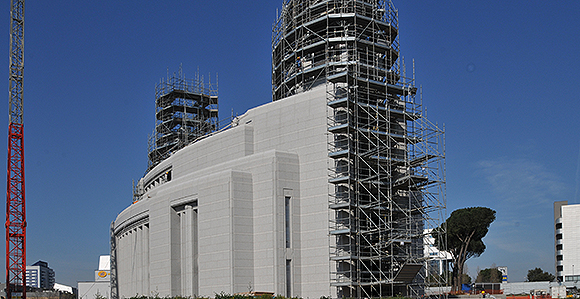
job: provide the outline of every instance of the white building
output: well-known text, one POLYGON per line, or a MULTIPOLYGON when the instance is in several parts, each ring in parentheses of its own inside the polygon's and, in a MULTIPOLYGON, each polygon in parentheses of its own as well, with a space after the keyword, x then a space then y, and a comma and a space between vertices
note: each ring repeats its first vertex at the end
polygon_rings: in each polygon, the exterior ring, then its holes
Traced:
POLYGON ((99 257, 99 264, 98 269, 94 271, 94 281, 78 281, 78 299, 94 299, 99 296, 107 299, 111 298, 110 267, 110 255, 103 255, 99 257))
POLYGON ((75 295, 77 295, 77 290, 71 286, 63 285, 64 284, 55 283, 54 286, 54 290, 57 291, 62 292, 66 292, 75 295))
POLYGON ((580 255, 577 254, 580 250, 580 204, 568 205, 568 201, 556 201, 554 205, 555 231, 555 244, 556 276, 558 280, 565 282, 576 282, 580 281, 580 255))
POLYGON ((435 274, 440 275, 444 274, 445 271, 449 271, 449 266, 452 260, 451 254, 447 251, 442 251, 438 249, 435 245, 435 238, 431 234, 432 229, 426 229, 424 239, 424 256, 427 261, 426 268, 427 275, 435 274))
POLYGON ((228 128, 216 132, 217 95, 212 88, 174 76, 156 87, 156 127, 149 153, 149 170, 138 183, 132 205, 119 214, 112 225, 112 296, 120 298, 139 295, 180 296, 212 296, 219 292, 234 293, 254 291, 270 292, 288 297, 379 297, 399 294, 418 296, 422 294, 423 277, 417 274, 423 266, 423 229, 439 226, 444 207, 442 131, 423 117, 421 103, 412 79, 402 79, 399 61, 397 12, 389 1, 313 1, 291 0, 285 2, 274 29, 272 85, 274 101, 252 109, 233 120, 228 128))
POLYGON ((46 290, 52 290, 54 286, 55 282, 55 274, 54 270, 48 267, 48 263, 43 261, 38 261, 32 265, 26 266, 26 284, 31 287, 38 288, 46 290))

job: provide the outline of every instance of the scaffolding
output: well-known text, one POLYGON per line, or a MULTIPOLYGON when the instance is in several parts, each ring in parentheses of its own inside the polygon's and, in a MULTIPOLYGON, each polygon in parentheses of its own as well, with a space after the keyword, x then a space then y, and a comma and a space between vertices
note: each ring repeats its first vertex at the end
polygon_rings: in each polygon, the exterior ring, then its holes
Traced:
POLYGON ((274 101, 299 93, 324 84, 326 88, 328 111, 329 192, 331 284, 338 297, 381 297, 401 294, 416 297, 423 295, 427 259, 424 254, 425 231, 438 226, 445 218, 444 130, 431 122, 424 116, 421 96, 413 78, 406 78, 404 64, 399 56, 398 27, 398 12, 389 0, 285 0, 273 29, 272 42, 272 92, 274 101))
POLYGON ((153 134, 149 136, 148 149, 148 171, 167 158, 176 151, 184 147, 198 139, 218 129, 218 93, 217 84, 205 83, 203 77, 196 73, 195 79, 186 79, 181 70, 177 74, 174 73, 156 85, 155 92, 155 110, 156 122, 153 134))

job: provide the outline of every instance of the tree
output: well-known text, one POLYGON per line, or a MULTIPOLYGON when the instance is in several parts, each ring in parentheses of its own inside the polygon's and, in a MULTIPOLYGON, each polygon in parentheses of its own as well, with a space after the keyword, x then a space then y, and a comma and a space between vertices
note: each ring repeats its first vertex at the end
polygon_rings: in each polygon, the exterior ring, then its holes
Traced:
POLYGON ((472 282, 472 281, 471 277, 467 274, 463 273, 465 274, 462 274, 462 279, 461 277, 462 284, 471 284, 472 282))
POLYGON ((502 274, 497 268, 489 268, 479 271, 476 281, 478 283, 499 283, 501 282, 502 274))
POLYGON ((555 276, 548 272, 544 272, 541 268, 534 268, 536 269, 529 270, 527 276, 527 280, 531 282, 538 281, 547 281, 551 282, 555 280, 555 276))
POLYGON ((488 232, 490 224, 495 220, 495 211, 485 207, 473 207, 460 209, 453 211, 447 220, 439 227, 433 230, 432 234, 435 239, 435 246, 440 250, 447 251, 451 254, 453 267, 452 280, 452 291, 455 292, 461 290, 463 267, 466 261, 472 257, 478 257, 484 252, 486 247, 482 240, 488 232), (445 248, 445 238, 447 242, 447 248, 445 248))

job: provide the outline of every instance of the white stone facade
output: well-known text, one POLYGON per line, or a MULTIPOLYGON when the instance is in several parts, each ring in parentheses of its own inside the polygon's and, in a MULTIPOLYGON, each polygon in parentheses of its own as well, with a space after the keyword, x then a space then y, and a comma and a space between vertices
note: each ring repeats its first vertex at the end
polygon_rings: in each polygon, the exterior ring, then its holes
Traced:
POLYGON ((328 191, 327 105, 324 86, 252 109, 237 119, 233 127, 198 141, 180 150, 148 172, 138 183, 144 192, 139 200, 119 214, 114 223, 118 293, 120 298, 138 295, 181 296, 212 296, 223 291, 230 294, 252 290, 270 292, 283 295, 315 298, 331 295, 328 228, 329 224, 328 191))

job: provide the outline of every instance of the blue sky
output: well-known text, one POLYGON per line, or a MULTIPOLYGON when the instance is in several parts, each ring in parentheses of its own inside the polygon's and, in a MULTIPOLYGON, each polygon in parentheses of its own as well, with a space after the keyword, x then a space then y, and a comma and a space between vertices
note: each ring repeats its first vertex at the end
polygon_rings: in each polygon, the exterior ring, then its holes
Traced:
MULTIPOLYGON (((131 203, 131 181, 140 179, 146 168, 147 137, 154 125, 154 86, 160 79, 182 67, 186 76, 193 77, 198 69, 205 78, 219 78, 220 116, 224 118, 270 101, 271 27, 282 0, 232 1, 53 1, 28 1, 26 8, 24 104, 27 214, 28 222, 28 263, 45 259, 56 272, 57 282, 76 286, 76 281, 93 280, 99 254, 108 254, 108 229, 117 214, 131 203)), ((552 203, 558 199, 580 204, 580 120, 579 47, 580 1, 419 1, 394 1, 399 10, 400 42, 409 75, 413 58, 417 83, 423 87, 423 99, 428 118, 446 128, 447 211, 470 206, 487 206, 497 211, 497 218, 485 240, 488 249, 481 257, 468 262, 470 273, 495 265, 509 266, 510 281, 522 281, 528 270, 537 267, 554 273, 552 203)), ((8 78, 9 3, 4 3, 5 34, 0 37, 0 69, 4 69, 8 78)), ((0 113, 0 123, 7 125, 8 99, 6 95, 4 115, 0 113)), ((1 147, 6 148, 6 138, 0 138, 1 147)), ((8 79, 2 84, 8 95, 8 79)), ((5 158, 0 166, 6 169, 5 158)))

